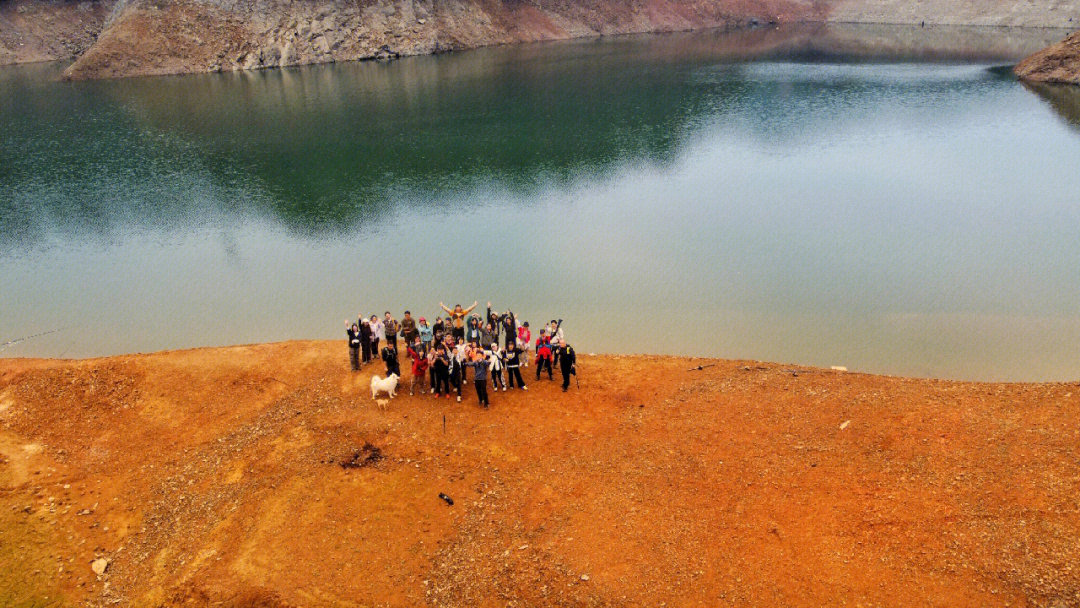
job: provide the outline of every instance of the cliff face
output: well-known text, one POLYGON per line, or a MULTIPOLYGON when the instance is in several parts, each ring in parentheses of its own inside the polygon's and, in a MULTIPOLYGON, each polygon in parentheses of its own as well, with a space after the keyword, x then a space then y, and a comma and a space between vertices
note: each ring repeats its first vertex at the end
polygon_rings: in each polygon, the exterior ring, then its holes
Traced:
POLYGON ((1014 73, 1019 77, 1025 80, 1039 82, 1069 84, 1080 84, 1080 30, 1070 35, 1064 40, 1032 55, 1021 62, 1014 68, 1014 73))
POLYGON ((84 1, 78 2, 70 1, 13 0, 0 2, 0 65, 71 59, 80 55, 94 43, 115 5, 117 0, 84 1))
POLYGON ((810 3, 800 0, 650 0, 638 3, 568 0, 503 1, 495 0, 372 0, 367 2, 260 0, 180 0, 173 2, 132 0, 118 7, 118 14, 97 43, 71 66, 66 75, 69 79, 249 69, 432 53, 497 44, 611 34, 683 30, 734 25, 760 21, 797 20, 812 16, 810 3))
POLYGON ((0 64, 75 58, 65 76, 74 79, 251 69, 431 53, 489 45, 603 35, 727 27, 773 22, 832 22, 1067 27, 1080 18, 1080 0, 926 0, 915 4, 905 0, 330 0, 90 0, 80 2, 49 0, 13 0, 0 3, 0 64))

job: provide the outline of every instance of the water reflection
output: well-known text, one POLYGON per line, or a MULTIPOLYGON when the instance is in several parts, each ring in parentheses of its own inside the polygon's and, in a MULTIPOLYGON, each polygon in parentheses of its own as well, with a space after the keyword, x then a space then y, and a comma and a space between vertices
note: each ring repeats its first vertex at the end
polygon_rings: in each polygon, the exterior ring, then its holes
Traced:
POLYGON ((1064 120, 1067 124, 1080 131, 1080 87, 1072 85, 1064 85, 1024 82, 1025 88, 1036 94, 1048 103, 1064 120))
POLYGON ((798 65, 771 82, 745 60, 768 58, 796 61, 856 60, 1001 59, 1040 43, 1046 32, 1029 32, 1027 38, 993 29, 807 25, 798 27, 634 37, 488 49, 439 57, 413 57, 387 64, 372 62, 259 72, 70 83, 50 82, 59 67, 2 69, 4 130, 0 240, 9 250, 39 244, 50 232, 109 235, 138 223, 148 229, 195 224, 208 213, 274 217, 291 231, 311 237, 346 232, 386 214, 395 200, 435 204, 451 195, 494 184, 522 195, 589 176, 601 177, 626 164, 669 167, 684 141, 704 123, 737 115, 767 140, 790 146, 851 117, 814 102, 818 90, 861 98, 857 106, 872 114, 878 111, 865 99, 869 92, 888 104, 897 87, 919 87, 924 97, 958 91, 974 82, 957 81, 953 74, 931 83, 921 68, 905 83, 894 73, 872 93, 864 74, 808 71, 798 65))
POLYGON ((983 30, 818 27, 650 36, 488 49, 454 55, 251 73, 71 83, 55 82, 56 65, 0 70, 0 292, 4 294, 0 333, 5 339, 78 323, 70 343, 45 338, 6 355, 78 355, 335 335, 341 316, 372 305, 380 311, 491 295, 532 319, 567 317, 579 350, 668 352, 845 365, 869 371, 993 379, 1067 378, 1080 366, 1080 289, 1076 289, 1077 239, 1080 140, 1040 99, 1068 117, 1068 95, 1026 90, 1007 74, 988 70, 1041 43, 983 30))

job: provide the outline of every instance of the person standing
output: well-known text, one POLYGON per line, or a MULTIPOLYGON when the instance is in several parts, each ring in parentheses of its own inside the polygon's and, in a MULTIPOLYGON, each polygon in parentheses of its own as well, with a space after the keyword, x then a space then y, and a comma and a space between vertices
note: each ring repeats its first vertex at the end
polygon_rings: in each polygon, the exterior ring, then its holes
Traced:
POLYGON ((450 359, 444 345, 440 344, 436 346, 432 363, 432 367, 435 373, 435 390, 436 398, 442 397, 445 390, 445 398, 450 398, 449 370, 450 366, 450 359))
POLYGON ((550 340, 546 334, 546 330, 541 330, 540 335, 537 339, 536 376, 536 380, 539 381, 541 373, 546 367, 550 381, 553 379, 553 372, 552 361, 553 355, 550 340))
POLYGON ((353 371, 358 371, 360 368, 360 340, 361 340, 359 327, 356 323, 352 323, 351 326, 347 326, 347 339, 348 343, 350 364, 353 371))
POLYGON ((529 363, 529 359, 528 355, 529 351, 529 347, 531 340, 531 332, 528 321, 525 322, 517 328, 517 344, 520 348, 522 364, 522 367, 528 367, 529 363))
POLYGON ((388 341, 381 351, 381 357, 386 366, 386 375, 387 377, 395 373, 400 379, 401 373, 397 350, 395 345, 388 341))
POLYGON ((516 343, 509 346, 506 352, 506 365, 509 388, 514 389, 516 380, 519 387, 523 390, 528 390, 520 373, 521 357, 525 351, 516 343))
POLYGON ((505 348, 508 349, 516 343, 517 335, 517 322, 516 317, 512 311, 508 311, 501 317, 503 335, 504 335, 505 348))
POLYGON ((501 388, 502 391, 506 392, 506 384, 503 375, 503 369, 505 364, 504 355, 497 342, 492 342, 489 357, 489 368, 491 373, 493 385, 493 390, 497 391, 501 388))
POLYGON ((560 339, 556 351, 555 355, 558 361, 563 380, 562 389, 565 393, 568 389, 571 375, 576 375, 576 355, 573 348, 566 344, 565 340, 560 339))
POLYGON ((446 325, 441 317, 436 317, 435 321, 432 325, 433 336, 434 344, 441 344, 446 334, 446 325))
POLYGON ((483 333, 479 326, 479 319, 475 316, 469 319, 469 326, 466 338, 468 343, 475 347, 481 344, 483 333))
POLYGON ((408 354, 412 361, 411 370, 412 374, 410 388, 410 395, 414 394, 417 385, 419 383, 422 395, 426 380, 428 363, 427 362, 426 352, 421 341, 418 337, 414 343, 408 349, 408 354))
POLYGON ((456 304, 453 310, 446 307, 444 303, 440 302, 440 306, 450 317, 452 328, 452 334, 459 342, 463 340, 465 335, 465 320, 468 314, 475 309, 478 303, 475 301, 468 309, 463 309, 460 304, 456 304))
POLYGON ((385 337, 384 326, 382 322, 375 314, 370 317, 370 322, 372 334, 372 346, 371 351, 372 357, 378 355, 379 351, 379 342, 385 337))
POLYGON ((486 409, 490 405, 486 386, 487 380, 488 362, 482 349, 474 349, 470 361, 466 364, 474 369, 474 384, 477 394, 479 404, 486 409))
POLYGON ((557 346, 560 340, 564 339, 563 331, 561 328, 561 323, 555 320, 551 320, 549 325, 548 336, 553 347, 557 346))
POLYGON ((448 338, 450 361, 450 367, 449 380, 452 388, 456 389, 457 395, 457 402, 461 402, 462 391, 462 387, 464 380, 464 366, 465 360, 464 356, 465 348, 465 344, 456 344, 454 337, 448 338))
POLYGON ((397 337, 399 330, 399 325, 389 311, 385 311, 383 323, 384 331, 387 344, 393 346, 396 352, 397 344, 397 337))
POLYGON ((400 331, 405 343, 406 347, 414 342, 415 339, 419 334, 417 330, 415 319, 411 316, 411 312, 406 310, 403 315, 403 319, 400 325, 400 331))
POLYGON ((360 331, 362 355, 362 363, 367 364, 371 359, 373 355, 371 348, 371 329, 369 321, 361 316, 360 323, 360 331))
POLYGON ((432 327, 427 323, 426 318, 422 317, 419 320, 419 324, 417 329, 421 341, 424 345, 426 349, 430 348, 434 337, 432 327))

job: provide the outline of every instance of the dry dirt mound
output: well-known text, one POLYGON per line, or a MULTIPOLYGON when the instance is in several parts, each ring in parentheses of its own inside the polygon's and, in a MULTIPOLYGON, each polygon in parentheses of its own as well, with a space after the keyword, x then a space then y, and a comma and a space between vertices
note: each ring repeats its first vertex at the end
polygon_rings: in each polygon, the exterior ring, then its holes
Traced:
POLYGON ((581 387, 565 394, 549 381, 531 382, 528 392, 497 392, 491 410, 430 396, 402 396, 379 408, 366 390, 373 366, 354 375, 338 342, 297 342, 76 361, 0 360, 0 605, 137 605, 141 606, 540 605, 1078 605, 1080 572, 1075 566, 1080 528, 1080 387, 1065 384, 1005 385, 900 379, 721 360, 694 372, 701 360, 654 357, 581 357, 581 387))
POLYGON ((1022 79, 1029 81, 1064 84, 1080 84, 1080 30, 1070 35, 1061 42, 1036 53, 1021 61, 1014 69, 1014 73, 1022 79))

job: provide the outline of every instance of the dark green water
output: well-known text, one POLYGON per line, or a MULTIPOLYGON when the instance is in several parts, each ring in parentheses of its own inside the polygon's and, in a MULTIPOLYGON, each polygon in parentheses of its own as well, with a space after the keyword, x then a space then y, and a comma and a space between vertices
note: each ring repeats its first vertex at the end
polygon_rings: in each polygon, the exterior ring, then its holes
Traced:
POLYGON ((64 84, 54 80, 62 66, 0 67, 0 342, 61 327, 68 330, 8 346, 0 356, 87 356, 207 345, 339 336, 345 317, 406 308, 432 317, 438 304, 492 300, 536 323, 560 316, 578 350, 691 354, 847 366, 853 370, 977 379, 1077 379, 1080 365, 1080 92, 1056 87, 1027 88, 990 67, 1011 61, 1017 45, 1001 50, 982 37, 961 52, 904 30, 904 46, 820 32, 668 35, 490 49, 443 56, 251 73, 64 84))

